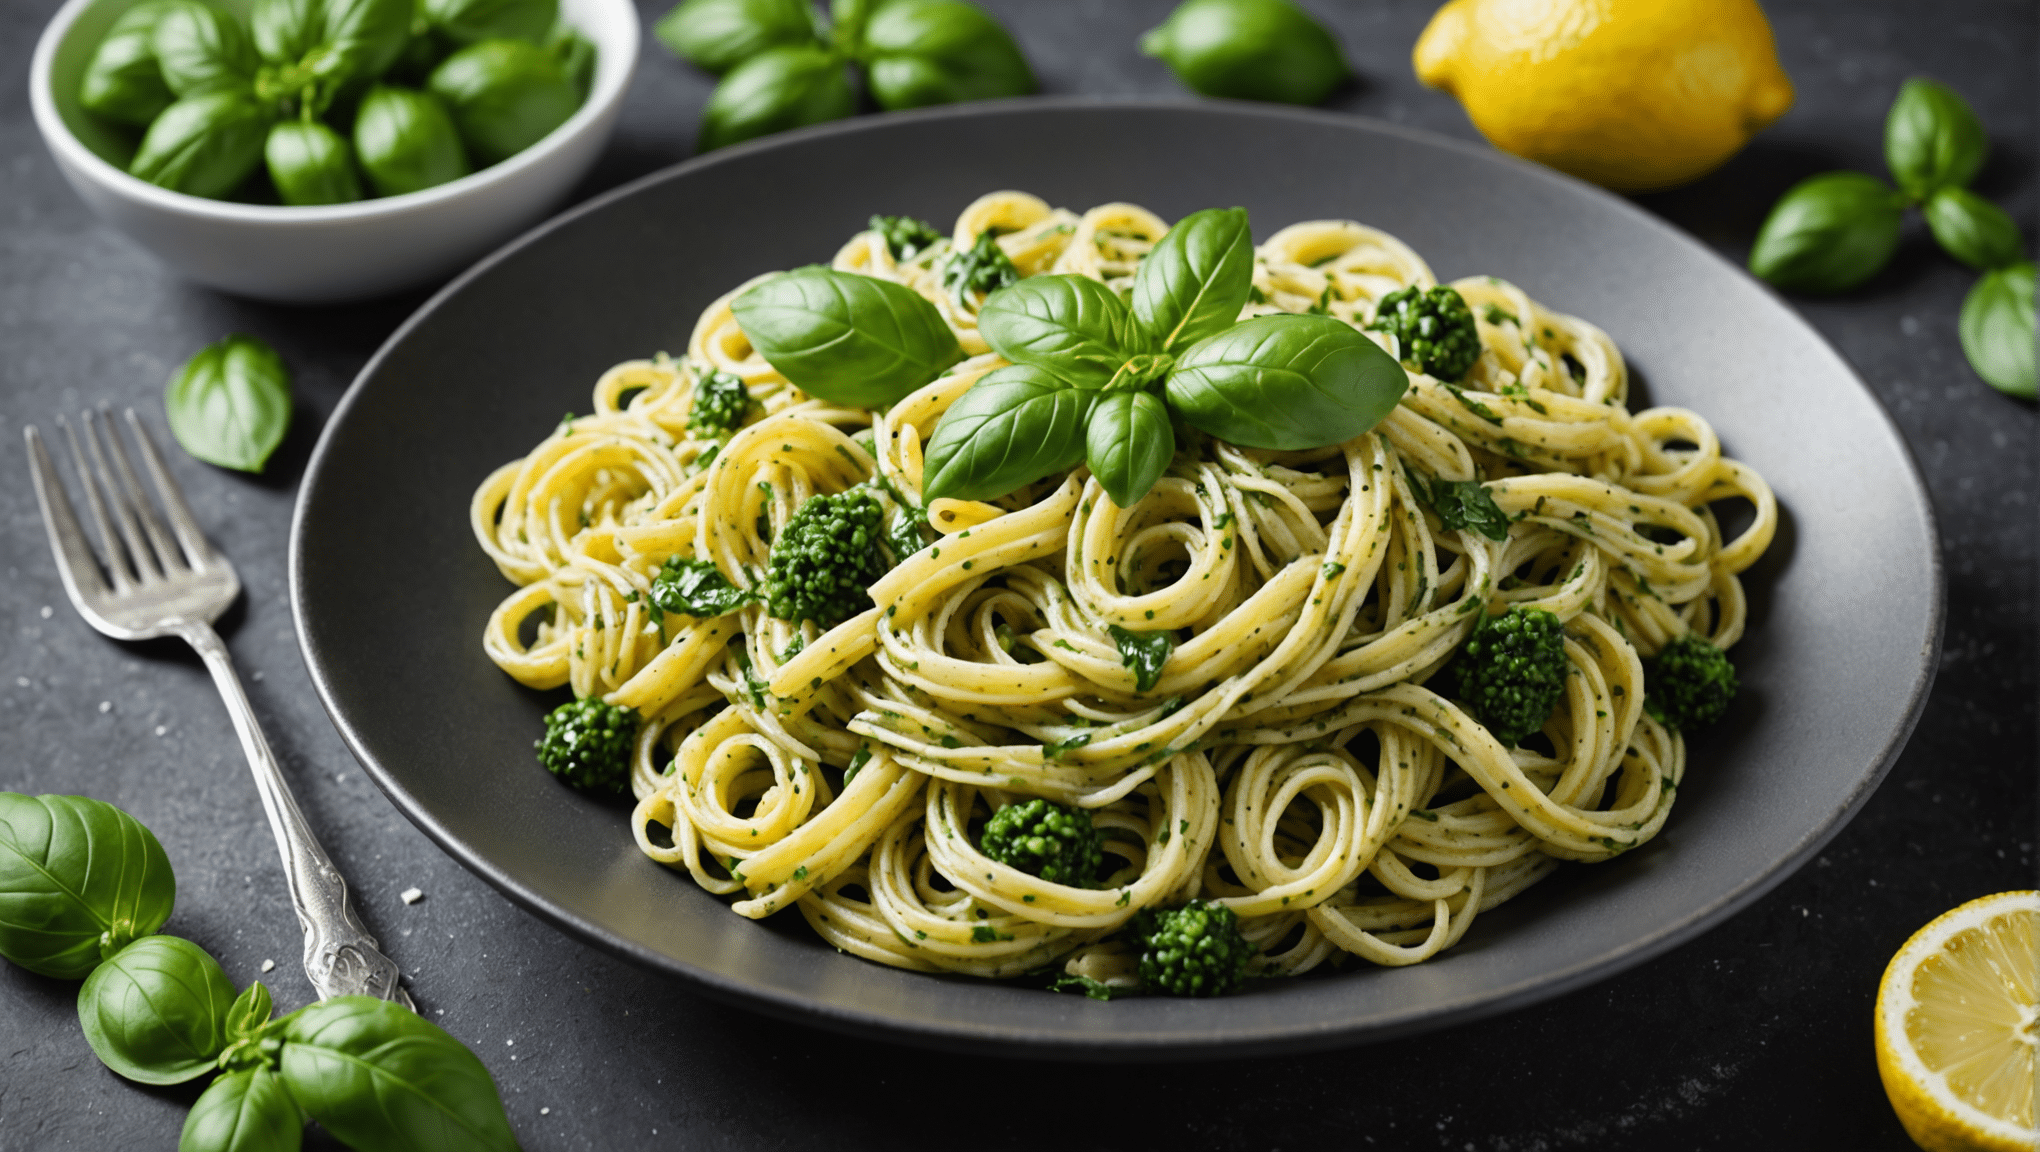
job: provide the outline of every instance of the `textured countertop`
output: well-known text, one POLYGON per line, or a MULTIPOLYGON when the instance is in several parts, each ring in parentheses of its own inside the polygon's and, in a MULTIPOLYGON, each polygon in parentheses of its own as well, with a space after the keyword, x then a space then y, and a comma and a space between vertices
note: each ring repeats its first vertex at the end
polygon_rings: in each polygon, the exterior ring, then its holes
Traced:
MULTIPOLYGON (((1858 370, 1902 429, 1927 478, 1940 519, 1950 609, 1939 677, 1910 747, 1865 809, 1814 861, 1752 907, 1693 943, 1593 987, 1500 1018, 1387 1044, 1291 1058, 1175 1066, 1062 1066, 931 1053, 850 1039, 720 1005, 570 940, 514 907, 415 831, 352 761, 315 698, 293 635, 284 582, 287 524, 308 451, 349 381, 423 294, 339 310, 269 307, 185 285, 92 216, 59 177, 31 124, 26 88, 29 53, 58 0, 11 0, 0 8, 0 684, 0 790, 88 793, 126 807, 161 837, 181 880, 172 930, 209 948, 238 985, 262 977, 285 1009, 311 999, 279 864, 228 720, 201 665, 178 644, 119 646, 91 633, 64 602, 29 486, 19 427, 102 400, 160 418, 160 388, 173 365, 230 330, 261 335, 296 369, 297 423, 264 478, 242 477, 177 456, 171 462, 209 533, 240 569, 248 590, 222 627, 299 799, 427 1013, 476 1049, 495 1076, 526 1149, 860 1147, 949 1138, 974 1146, 1494 1149, 1911 1148, 1885 1102, 1872 1058, 1870 1005, 1885 961, 1913 930, 1964 899, 2036 883, 2036 412, 1972 376, 1954 334, 1971 273, 1939 254, 1915 218, 1891 268, 1840 299, 1793 301, 1858 370)), ((1639 201, 1738 262, 1771 200, 1798 177, 1838 166, 1880 172, 1883 114, 1902 79, 1925 72, 1962 90, 1990 130, 1994 153, 1976 185, 2033 232, 2040 12, 2023 0, 1772 0, 1767 5, 1799 104, 1733 162, 1698 185, 1639 201)), ((75 987, 0 964, 0 1150, 171 1148, 196 1087, 145 1090, 100 1067, 75 1023, 75 987)), ((1017 35, 1050 93, 1180 96, 1181 88, 1133 43, 1170 8, 1166 0, 986 0, 1017 35)), ((1407 53, 1435 4, 1427 0, 1304 1, 1338 32, 1361 76, 1331 107, 1477 139, 1455 101, 1415 84, 1407 53)), ((709 81, 650 39, 616 137, 577 199, 687 157, 709 81)), ((667 4, 639 0, 648 27, 667 4)))

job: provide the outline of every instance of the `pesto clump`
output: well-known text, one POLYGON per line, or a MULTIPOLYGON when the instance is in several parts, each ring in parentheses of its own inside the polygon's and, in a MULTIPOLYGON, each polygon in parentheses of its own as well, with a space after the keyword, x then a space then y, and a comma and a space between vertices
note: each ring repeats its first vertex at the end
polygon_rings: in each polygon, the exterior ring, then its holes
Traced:
POLYGON ((1240 934, 1237 914, 1227 905, 1193 899, 1179 908, 1161 910, 1145 909, 1134 918, 1134 930, 1143 948, 1137 965, 1141 982, 1148 991, 1177 996, 1217 996, 1236 990, 1243 982, 1246 968, 1257 949, 1240 934))
POLYGON ((717 371, 696 380, 687 426, 690 432, 705 438, 717 438, 731 434, 742 426, 754 403, 742 380, 731 373, 717 371))
POLYGON ((1563 692, 1569 668, 1564 649, 1563 625, 1552 612, 1518 606, 1498 616, 1484 616, 1463 648, 1457 666, 1459 692, 1477 719, 1506 747, 1513 747, 1545 725, 1563 692))
POLYGON ((988 857, 1051 882, 1078 888, 1093 882, 1103 864, 1100 837, 1089 812, 1036 798, 1003 807, 988 820, 980 837, 979 849, 988 857))
POLYGON ((1713 723, 1725 712, 1739 688, 1735 669, 1724 651, 1702 637, 1690 633, 1670 641, 1654 658, 1645 662, 1646 682, 1645 708, 1656 719, 1671 728, 1683 731, 1713 723))
POLYGON ((1481 348, 1476 321, 1463 296, 1448 286, 1437 286, 1425 291, 1413 286, 1390 294, 1381 300, 1369 329, 1396 335, 1402 359, 1424 373, 1444 382, 1460 382, 1480 356, 1481 348))
POLYGON ((632 755, 639 729, 639 717, 634 709, 607 704, 598 698, 589 697, 562 704, 545 718, 546 733, 534 743, 539 761, 549 771, 571 787, 595 793, 621 795, 627 791, 632 755))
POLYGON ((885 540, 883 505, 866 489, 854 488, 837 495, 817 495, 806 500, 784 526, 771 549, 765 593, 770 616, 789 621, 812 620, 825 629, 872 607, 868 587, 888 570, 881 545, 885 540))

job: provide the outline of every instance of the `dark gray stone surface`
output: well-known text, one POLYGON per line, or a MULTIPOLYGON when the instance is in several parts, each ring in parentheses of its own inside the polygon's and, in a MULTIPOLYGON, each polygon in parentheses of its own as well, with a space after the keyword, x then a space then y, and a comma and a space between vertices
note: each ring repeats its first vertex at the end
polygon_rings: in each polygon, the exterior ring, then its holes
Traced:
MULTIPOLYGON (((1725 927, 1627 974, 1527 1011, 1407 1041, 1293 1059, 1187 1066, 1068 1067, 937 1055, 852 1040, 727 1008, 570 941, 522 913, 444 856, 398 814, 351 761, 314 698, 292 635, 284 588, 285 539, 296 482, 323 420, 365 358, 423 296, 342 309, 288 309, 232 299, 182 284, 89 214, 58 177, 30 122, 25 83, 32 44, 56 0, 12 0, 0 8, 0 672, 0 789, 89 793, 124 806, 160 835, 183 883, 171 930, 205 945, 239 984, 261 976, 287 1009, 310 999, 278 863, 226 717, 199 663, 176 645, 120 647, 89 632, 64 603, 29 489, 18 427, 101 399, 154 414, 171 366, 227 331, 251 331, 275 344, 297 371, 298 423, 264 479, 171 460, 210 534, 241 568, 248 594, 222 625, 298 795, 427 1013, 477 1050, 495 1075, 527 1149, 857 1147, 948 1135, 990 1148, 1010 1145, 1499 1149, 1910 1148, 1882 1096, 1870 1047, 1870 1007, 1882 965, 1911 931, 1963 899, 2035 883, 2036 413, 1972 377, 1954 335, 1970 273, 1936 252, 1916 220, 1893 267, 1847 297, 1794 301, 1856 367, 1901 425, 1927 476, 1940 515, 1949 584, 1948 632, 1939 681, 1909 750, 1865 811, 1816 861, 1725 927)), ((1794 110, 1724 169, 1693 187, 1640 201, 1738 260, 1770 201, 1797 177, 1837 166, 1879 171, 1883 111, 1902 78, 1927 72, 1963 90, 1989 126, 1995 151, 1977 186, 2034 231, 2037 12, 2019 0, 1776 0, 1767 6, 1800 98, 1794 110)), ((170 1148, 195 1089, 141 1089, 99 1067, 75 1026, 74 987, 0 965, 0 1150, 170 1148)), ((1054 93, 1169 95, 1180 91, 1132 42, 1168 10, 1165 0, 994 1, 1054 93)), ((1332 106, 1464 137, 1474 134, 1455 103, 1414 83, 1407 53, 1432 8, 1428 0, 1317 1, 1362 75, 1332 106)), ((582 196, 686 157, 709 82, 649 42, 620 130, 582 196)))

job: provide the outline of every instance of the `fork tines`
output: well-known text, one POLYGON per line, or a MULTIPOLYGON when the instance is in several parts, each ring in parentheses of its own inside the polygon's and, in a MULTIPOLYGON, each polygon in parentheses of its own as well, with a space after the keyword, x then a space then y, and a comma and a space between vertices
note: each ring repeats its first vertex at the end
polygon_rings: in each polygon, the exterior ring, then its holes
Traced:
POLYGON ((70 577, 83 586, 104 571, 116 595, 209 568, 215 559, 181 492, 165 466, 148 432, 131 408, 123 413, 171 526, 168 532, 144 491, 123 441, 113 426, 111 413, 103 408, 83 412, 84 442, 68 422, 57 419, 69 442, 72 461, 103 547, 100 558, 93 554, 38 429, 29 425, 25 431, 36 489, 55 549, 70 577))

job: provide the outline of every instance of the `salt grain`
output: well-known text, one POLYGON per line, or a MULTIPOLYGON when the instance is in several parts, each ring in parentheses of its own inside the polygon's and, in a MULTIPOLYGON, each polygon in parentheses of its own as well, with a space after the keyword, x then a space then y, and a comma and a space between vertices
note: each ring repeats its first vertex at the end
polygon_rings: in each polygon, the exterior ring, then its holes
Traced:
POLYGON ((275 967, 275 962, 271 959, 266 959, 262 962, 260 970, 265 973, 272 971, 275 967))
POLYGON ((415 887, 407 889, 400 894, 400 898, 408 905, 417 903, 424 895, 422 891, 415 887))

